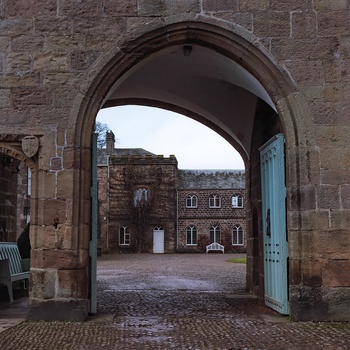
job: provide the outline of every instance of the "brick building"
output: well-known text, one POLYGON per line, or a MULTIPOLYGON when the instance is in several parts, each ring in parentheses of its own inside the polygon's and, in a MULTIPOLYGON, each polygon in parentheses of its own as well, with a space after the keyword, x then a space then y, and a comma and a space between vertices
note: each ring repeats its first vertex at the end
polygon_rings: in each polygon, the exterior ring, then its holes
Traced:
POLYGON ((243 252, 246 248, 245 232, 244 185, 244 171, 192 170, 178 170, 175 156, 165 157, 153 154, 142 149, 114 149, 114 134, 107 131, 107 148, 98 150, 99 215, 100 246, 103 252, 121 252, 130 251, 162 253, 178 252, 205 252, 205 247, 212 242, 217 242, 225 246, 225 251, 243 252))

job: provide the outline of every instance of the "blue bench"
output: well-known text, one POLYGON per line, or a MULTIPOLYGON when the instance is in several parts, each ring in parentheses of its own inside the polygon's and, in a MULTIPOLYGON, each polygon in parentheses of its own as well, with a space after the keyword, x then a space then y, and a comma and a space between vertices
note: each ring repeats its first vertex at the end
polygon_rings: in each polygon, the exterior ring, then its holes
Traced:
POLYGON ((8 242, 0 242, 0 284, 7 286, 10 302, 14 302, 13 295, 12 283, 18 281, 25 281, 29 279, 30 259, 22 259, 17 245, 16 243, 8 242))

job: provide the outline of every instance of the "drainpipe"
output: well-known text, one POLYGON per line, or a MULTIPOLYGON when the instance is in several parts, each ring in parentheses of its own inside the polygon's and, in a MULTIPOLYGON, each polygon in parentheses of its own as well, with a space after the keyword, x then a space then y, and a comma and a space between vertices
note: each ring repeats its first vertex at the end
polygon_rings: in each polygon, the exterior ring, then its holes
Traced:
POLYGON ((110 198, 110 168, 109 161, 110 155, 107 155, 107 182, 108 186, 107 197, 107 204, 106 223, 106 247, 107 253, 109 250, 109 216, 110 198))
POLYGON ((176 249, 178 252, 178 245, 179 243, 178 244, 179 238, 179 223, 178 206, 178 191, 176 188, 176 249))

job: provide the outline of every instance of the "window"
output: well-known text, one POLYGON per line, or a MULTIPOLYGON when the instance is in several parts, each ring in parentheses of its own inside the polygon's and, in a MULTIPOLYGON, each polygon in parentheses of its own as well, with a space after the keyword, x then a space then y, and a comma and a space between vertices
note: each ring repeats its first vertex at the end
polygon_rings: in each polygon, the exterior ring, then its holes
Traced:
POLYGON ((232 208, 243 208, 243 196, 239 195, 236 195, 232 197, 232 208))
POLYGON ((221 197, 218 195, 211 195, 209 198, 209 207, 212 208, 220 208, 221 206, 221 197))
POLYGON ((237 245, 242 246, 244 243, 244 239, 243 230, 241 226, 239 225, 237 225, 233 227, 232 234, 232 245, 237 245))
POLYGON ((140 188, 134 191, 134 206, 137 207, 141 206, 145 206, 150 199, 150 190, 144 188, 140 188))
POLYGON ((186 199, 186 207, 189 208, 197 208, 198 206, 198 199, 196 195, 188 195, 186 199))
POLYGON ((210 243, 215 243, 213 242, 220 243, 220 227, 218 226, 211 226, 210 229, 210 243))
POLYGON ((187 245, 197 245, 197 228, 195 226, 191 225, 192 226, 188 226, 186 230, 186 239, 187 245))
POLYGON ((127 226, 123 226, 120 228, 119 235, 119 244, 122 245, 130 245, 130 235, 129 228, 127 226))

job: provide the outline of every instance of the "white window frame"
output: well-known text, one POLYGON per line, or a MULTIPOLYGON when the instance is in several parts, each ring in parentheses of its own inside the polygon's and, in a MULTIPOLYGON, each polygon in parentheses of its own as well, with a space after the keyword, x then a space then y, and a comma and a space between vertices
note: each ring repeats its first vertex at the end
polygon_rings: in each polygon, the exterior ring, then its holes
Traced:
POLYGON ((243 208, 244 202, 243 204, 244 200, 243 202, 243 196, 239 195, 234 195, 236 196, 232 196, 231 201, 232 204, 232 208, 243 208))
POLYGON ((209 230, 209 237, 210 243, 214 243, 215 242, 220 244, 221 236, 221 229, 219 225, 212 225, 209 230), (213 240, 211 240, 211 234, 213 231, 213 240), (218 238, 217 235, 219 236, 219 239, 216 238, 218 238))
POLYGON ((186 208, 198 208, 198 197, 195 195, 188 195, 186 198, 186 208), (188 203, 189 201, 189 205, 188 203))
POLYGON ((130 234, 129 227, 125 225, 123 226, 121 226, 119 232, 119 245, 122 246, 130 246, 130 234), (121 237, 123 234, 123 242, 121 242, 121 237))
POLYGON ((235 246, 243 246, 244 244, 244 232, 243 228, 239 225, 235 225, 232 229, 232 245, 235 246), (240 234, 241 236, 241 243, 239 242, 240 240, 240 234), (235 238, 236 242, 234 240, 235 238))
POLYGON ((186 229, 186 245, 189 246, 197 246, 198 244, 198 240, 197 227, 193 225, 189 225, 186 229), (188 237, 190 234, 190 242, 192 243, 188 243, 188 237))
POLYGON ((219 195, 213 194, 209 196, 209 208, 221 208, 221 196, 219 195))

